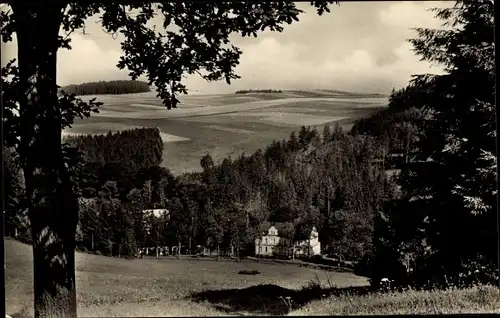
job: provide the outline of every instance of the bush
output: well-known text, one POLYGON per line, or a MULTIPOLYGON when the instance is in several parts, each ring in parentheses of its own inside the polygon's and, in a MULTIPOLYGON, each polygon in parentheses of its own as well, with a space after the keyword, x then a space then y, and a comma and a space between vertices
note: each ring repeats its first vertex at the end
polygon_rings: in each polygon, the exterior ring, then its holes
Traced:
POLYGON ((19 234, 17 238, 20 241, 26 244, 32 245, 30 244, 34 243, 32 241, 31 231, 30 229, 26 229, 20 233, 19 234))
POLYGON ((255 270, 242 270, 238 272, 238 274, 243 275, 253 275, 262 274, 259 271, 255 270))

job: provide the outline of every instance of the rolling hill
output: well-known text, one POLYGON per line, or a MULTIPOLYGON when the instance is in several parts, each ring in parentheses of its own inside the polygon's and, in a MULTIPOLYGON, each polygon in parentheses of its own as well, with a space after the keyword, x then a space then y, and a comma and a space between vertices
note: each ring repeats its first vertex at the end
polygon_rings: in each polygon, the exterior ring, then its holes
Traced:
POLYGON ((177 174, 183 172, 200 170, 199 161, 202 156, 209 152, 215 160, 220 160, 227 156, 237 157, 243 152, 248 154, 260 148, 264 148, 274 140, 288 137, 292 131, 296 131, 303 125, 317 127, 321 132, 324 125, 338 122, 347 130, 355 119, 365 116, 387 106, 387 97, 375 94, 363 94, 329 90, 292 90, 279 93, 261 93, 204 95, 200 94, 181 96, 181 103, 177 109, 167 110, 156 96, 156 92, 120 95, 83 96, 84 100, 95 97, 104 104, 98 113, 85 120, 77 120, 72 128, 66 130, 64 134, 93 134, 139 127, 159 127, 165 144, 163 164, 177 174))

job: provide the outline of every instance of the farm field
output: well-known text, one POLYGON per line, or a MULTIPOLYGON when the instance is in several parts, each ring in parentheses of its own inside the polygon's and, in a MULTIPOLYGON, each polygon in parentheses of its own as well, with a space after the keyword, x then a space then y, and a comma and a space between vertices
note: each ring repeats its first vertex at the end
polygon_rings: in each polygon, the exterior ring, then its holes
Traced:
MULTIPOLYGON (((78 315, 89 317, 116 316, 199 316, 232 314, 285 314, 288 309, 278 296, 299 295, 301 289, 316 277, 327 278, 323 272, 294 265, 264 263, 248 260, 237 262, 233 260, 173 259, 142 259, 126 260, 81 253, 76 253, 76 262, 78 315), (242 270, 258 270, 261 274, 256 275, 242 275, 237 273, 242 270)), ((6 267, 5 271, 6 305, 7 313, 13 317, 32 317, 33 300, 32 287, 32 255, 31 246, 12 240, 5 240, 5 253, 6 267)), ((340 287, 367 285, 367 279, 350 273, 340 273, 328 272, 330 278, 340 287)))
POLYGON ((176 174, 200 170, 199 161, 208 151, 216 162, 228 156, 236 157, 243 153, 249 154, 260 148, 264 148, 274 140, 280 140, 289 136, 292 131, 297 131, 302 126, 315 126, 321 133, 324 125, 339 122, 345 130, 349 130, 354 120, 368 115, 386 106, 389 99, 385 97, 334 91, 318 90, 316 91, 285 91, 281 93, 259 93, 208 95, 194 94, 180 97, 181 103, 177 109, 169 110, 162 106, 161 100, 155 97, 156 92, 124 95, 111 95, 83 96, 84 101, 94 97, 104 103, 99 114, 94 114, 88 119, 76 121, 72 128, 66 130, 64 134, 76 134, 103 133, 138 127, 159 127, 164 143, 163 165, 176 174))

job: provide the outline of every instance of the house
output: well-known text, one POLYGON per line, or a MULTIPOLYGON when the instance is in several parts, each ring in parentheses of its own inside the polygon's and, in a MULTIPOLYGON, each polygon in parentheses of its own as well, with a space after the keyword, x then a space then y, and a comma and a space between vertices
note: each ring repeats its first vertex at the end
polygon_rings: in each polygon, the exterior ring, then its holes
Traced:
POLYGON ((270 227, 267 231, 262 237, 255 240, 255 255, 263 255, 270 256, 278 254, 287 256, 292 255, 292 240, 278 236, 278 228, 280 228, 282 224, 276 224, 270 227))
POLYGON ((295 252, 295 256, 307 256, 320 255, 321 253, 321 245, 319 239, 319 234, 315 227, 313 227, 310 236, 308 240, 304 240, 297 242, 295 242, 294 246, 295 252))
POLYGON ((277 223, 270 227, 267 231, 263 233, 262 237, 255 239, 255 255, 270 256, 277 255, 290 257, 303 255, 306 256, 319 255, 321 252, 321 247, 318 236, 318 233, 315 227, 312 228, 310 238, 307 240, 299 241, 295 242, 291 239, 286 238, 279 235, 279 230, 282 229, 283 231, 286 225, 283 223, 277 223))
POLYGON ((163 216, 167 216, 165 217, 169 218, 169 210, 167 209, 148 209, 142 211, 144 215, 153 215, 157 218, 159 218, 163 216))

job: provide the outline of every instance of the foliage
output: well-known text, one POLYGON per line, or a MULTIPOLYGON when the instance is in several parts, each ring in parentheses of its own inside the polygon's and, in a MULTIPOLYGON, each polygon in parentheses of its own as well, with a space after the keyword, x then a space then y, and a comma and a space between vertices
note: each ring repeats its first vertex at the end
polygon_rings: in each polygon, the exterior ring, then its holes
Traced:
POLYGON ((102 81, 68 85, 60 88, 60 90, 70 94, 81 96, 88 95, 113 94, 129 94, 136 93, 149 92, 150 88, 146 82, 129 80, 116 80, 114 81, 102 81))
POLYGON ((402 169, 397 180, 401 188, 401 198, 393 201, 378 220, 377 256, 374 260, 372 278, 375 283, 381 277, 395 277, 401 284, 446 286, 451 283, 464 283, 469 280, 470 264, 477 262, 481 263, 484 282, 498 279, 485 273, 497 268, 496 227, 496 205, 495 106, 495 82, 493 28, 493 5, 487 1, 459 2, 452 8, 436 10, 436 17, 446 21, 447 29, 417 29, 418 38, 409 40, 423 60, 438 63, 444 67, 446 73, 438 75, 416 75, 407 88, 392 93, 389 110, 355 126, 357 134, 363 131, 391 139, 389 150, 393 153, 402 153, 402 148, 397 146, 406 140, 405 161, 396 168, 402 169), (391 133, 404 126, 408 132, 401 135, 391 133), (380 118, 386 118, 385 125, 373 125, 380 118), (392 266, 382 266, 381 260, 389 261, 392 266))
MULTIPOLYGON (((14 236, 17 229, 24 233, 29 230, 29 220, 27 219, 25 189, 22 172, 19 166, 19 159, 16 153, 13 149, 4 147, 2 157, 3 163, 2 168, 2 172, 4 188, 4 217, 5 231, 6 235, 14 236)), ((17 233, 18 235, 22 235, 22 233, 17 233)))
POLYGON ((140 186, 155 173, 157 181, 169 173, 155 168, 159 166, 162 160, 163 144, 158 128, 140 128, 112 133, 111 131, 105 135, 90 135, 70 136, 66 138, 66 142, 80 151, 83 155, 84 166, 80 172, 81 186, 87 196, 92 196, 100 185, 109 180, 117 181, 123 197, 133 188, 140 186))

